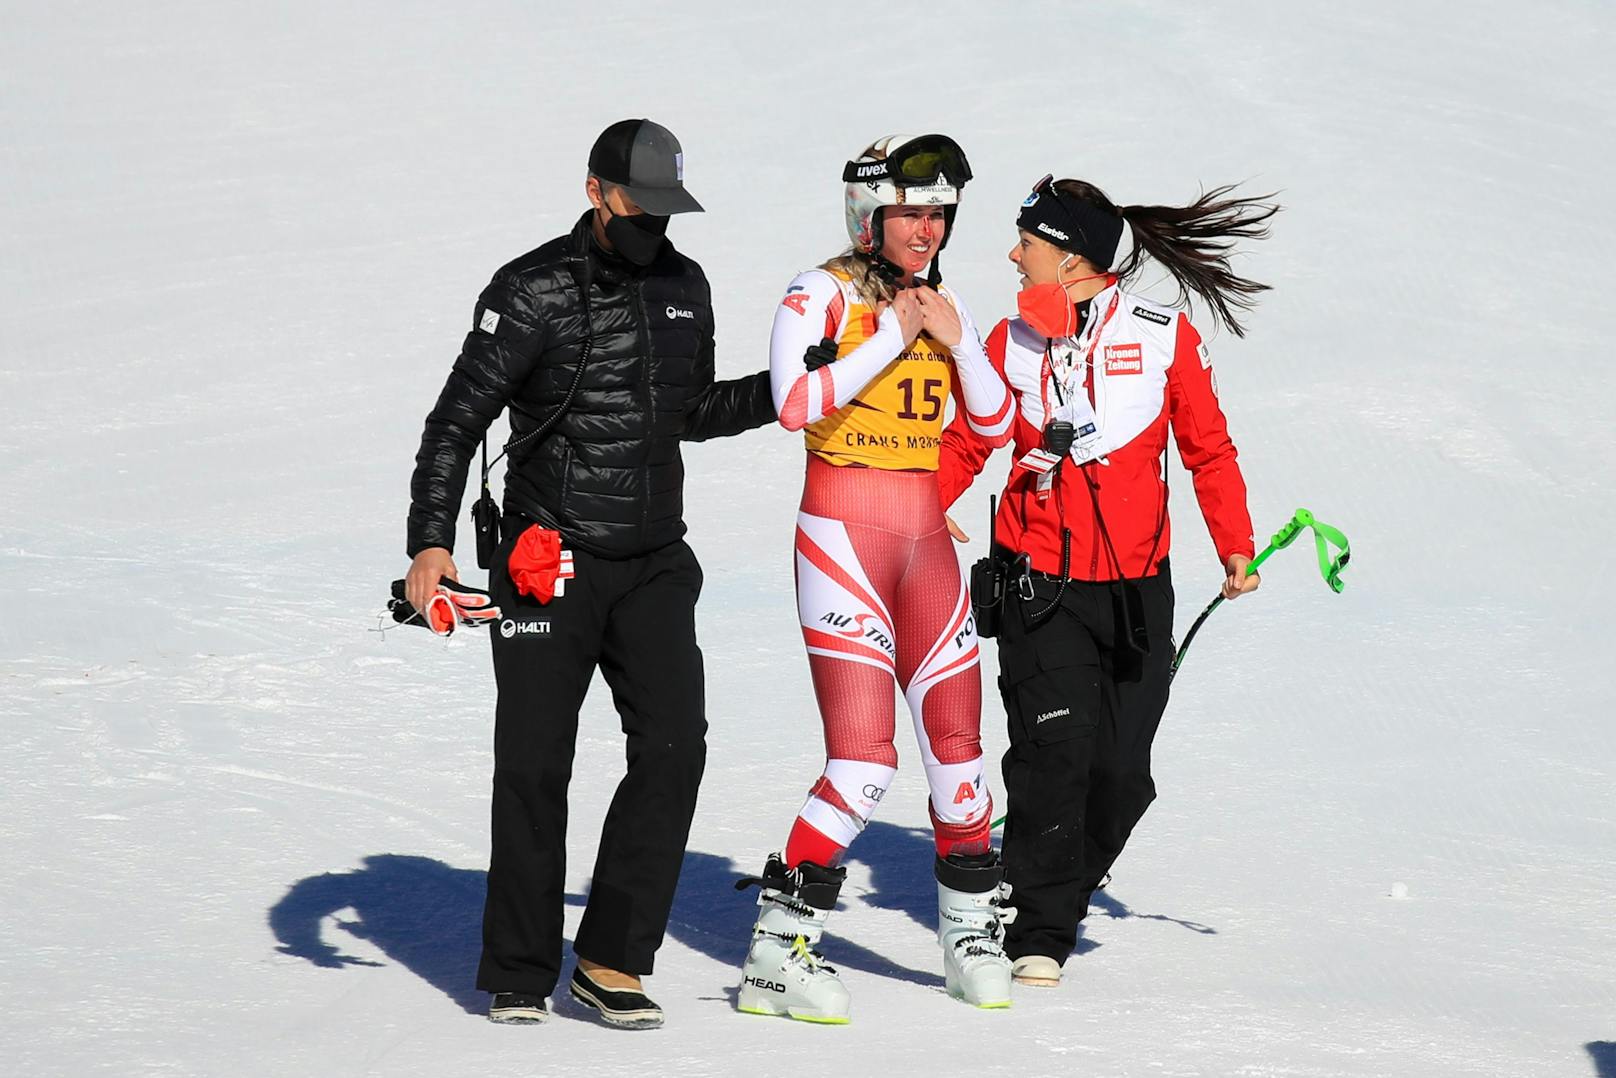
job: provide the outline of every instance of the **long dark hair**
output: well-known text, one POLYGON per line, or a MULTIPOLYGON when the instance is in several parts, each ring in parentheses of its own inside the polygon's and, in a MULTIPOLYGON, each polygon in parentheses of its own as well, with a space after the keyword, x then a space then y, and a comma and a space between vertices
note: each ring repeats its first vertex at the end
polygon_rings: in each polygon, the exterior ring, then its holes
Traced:
POLYGON ((1271 286, 1237 275, 1229 265, 1236 238, 1262 239, 1268 235, 1268 220, 1281 209, 1272 194, 1231 198, 1235 185, 1216 186, 1186 206, 1117 206, 1098 188, 1086 181, 1067 179, 1054 183, 1058 195, 1087 201, 1105 211, 1123 217, 1135 236, 1135 246, 1115 272, 1124 281, 1137 272, 1147 254, 1166 269, 1180 286, 1179 304, 1187 303, 1191 292, 1208 302, 1215 321, 1242 338, 1245 332, 1236 314, 1253 309, 1257 296, 1271 286))

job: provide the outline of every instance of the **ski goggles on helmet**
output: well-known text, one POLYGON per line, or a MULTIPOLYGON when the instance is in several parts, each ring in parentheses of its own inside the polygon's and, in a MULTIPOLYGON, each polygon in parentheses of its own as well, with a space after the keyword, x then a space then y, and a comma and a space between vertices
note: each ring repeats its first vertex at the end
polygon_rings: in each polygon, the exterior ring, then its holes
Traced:
POLYGON ((939 179, 956 188, 963 187, 973 176, 968 160, 956 142, 947 136, 933 134, 914 137, 889 150, 885 158, 878 161, 849 161, 844 168, 843 181, 850 183, 887 181, 898 187, 925 186, 937 183, 939 179))

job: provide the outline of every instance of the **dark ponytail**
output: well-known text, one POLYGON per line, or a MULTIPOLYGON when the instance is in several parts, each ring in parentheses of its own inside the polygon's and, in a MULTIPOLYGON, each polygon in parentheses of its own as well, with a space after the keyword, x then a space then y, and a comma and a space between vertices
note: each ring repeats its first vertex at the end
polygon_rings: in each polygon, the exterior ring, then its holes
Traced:
POLYGON ((1235 274, 1229 263, 1236 238, 1263 239, 1268 233, 1267 222, 1281 207, 1269 201, 1274 196, 1231 197, 1235 185, 1220 186, 1206 192, 1188 206, 1116 206, 1101 190, 1083 180, 1061 180, 1054 185, 1059 196, 1080 199, 1125 220, 1135 236, 1134 248, 1114 270, 1122 280, 1136 274, 1146 254, 1162 265, 1180 285, 1179 303, 1187 302, 1192 291, 1211 306, 1214 320, 1239 336, 1245 335, 1236 313, 1252 310, 1257 296, 1271 286, 1235 274))

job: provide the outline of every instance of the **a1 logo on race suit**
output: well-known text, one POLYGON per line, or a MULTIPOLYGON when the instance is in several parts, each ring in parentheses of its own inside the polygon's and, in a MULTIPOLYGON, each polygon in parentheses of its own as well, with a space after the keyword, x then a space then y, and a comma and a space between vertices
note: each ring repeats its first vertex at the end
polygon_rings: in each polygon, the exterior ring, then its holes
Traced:
POLYGON ((790 309, 799 315, 805 315, 808 302, 810 298, 803 285, 793 285, 782 300, 781 305, 790 309))

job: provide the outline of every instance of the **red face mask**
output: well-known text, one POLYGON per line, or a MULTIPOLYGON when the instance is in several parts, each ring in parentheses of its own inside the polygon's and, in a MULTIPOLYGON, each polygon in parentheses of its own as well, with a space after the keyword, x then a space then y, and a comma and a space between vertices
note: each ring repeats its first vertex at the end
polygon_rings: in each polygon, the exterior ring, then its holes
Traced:
POLYGON ((1069 282, 1059 282, 1028 286, 1016 295, 1018 312, 1024 321, 1037 332, 1050 339, 1059 339, 1069 336, 1077 330, 1075 305, 1064 289, 1068 285, 1098 278, 1105 278, 1108 286, 1116 281, 1109 272, 1081 277, 1069 282))

